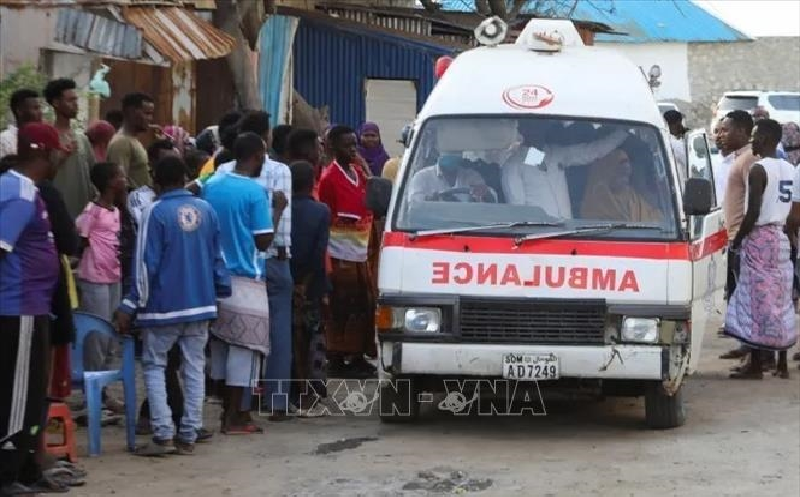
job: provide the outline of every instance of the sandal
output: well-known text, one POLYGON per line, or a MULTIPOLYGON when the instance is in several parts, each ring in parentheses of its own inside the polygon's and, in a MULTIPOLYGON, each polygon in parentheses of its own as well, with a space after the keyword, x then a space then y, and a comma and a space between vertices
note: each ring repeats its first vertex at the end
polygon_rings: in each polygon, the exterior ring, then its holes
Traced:
POLYGON ((70 487, 77 487, 85 485, 85 480, 74 473, 70 470, 65 468, 52 468, 42 472, 47 477, 63 485, 70 487))
POLYGON ((88 472, 84 469, 68 461, 58 460, 53 465, 51 469, 66 469, 70 471, 74 476, 81 478, 85 478, 88 476, 88 472))
POLYGON ((70 487, 57 479, 50 477, 43 473, 41 477, 36 483, 27 486, 34 493, 44 494, 55 493, 67 493, 70 491, 70 487))
POLYGON ((763 380, 763 371, 756 371, 751 368, 743 368, 736 372, 732 372, 729 376, 730 379, 741 380, 763 380))
POLYGON ((197 429, 195 443, 202 443, 207 442, 211 440, 213 436, 213 432, 209 431, 204 428, 197 429))
POLYGON ((242 425, 238 426, 229 426, 225 427, 220 431, 224 434, 229 435, 237 435, 258 434, 263 433, 264 429, 261 427, 251 423, 251 424, 242 425))
POLYGON ((734 349, 719 356, 720 359, 740 359, 745 357, 749 352, 745 350, 739 349, 734 349))
POLYGON ((134 455, 144 457, 162 457, 176 453, 176 449, 172 440, 154 440, 151 443, 141 446, 135 448, 134 455))
POLYGON ((0 495, 5 496, 35 496, 36 494, 32 489, 18 482, 15 482, 5 486, 0 487, 0 495))

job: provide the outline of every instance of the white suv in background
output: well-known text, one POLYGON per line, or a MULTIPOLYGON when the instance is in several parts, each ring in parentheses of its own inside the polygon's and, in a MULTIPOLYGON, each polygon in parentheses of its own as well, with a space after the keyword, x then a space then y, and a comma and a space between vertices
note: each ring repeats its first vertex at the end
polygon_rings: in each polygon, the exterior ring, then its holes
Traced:
POLYGON ((748 91, 733 91, 725 92, 717 104, 716 114, 710 123, 709 130, 713 130, 716 123, 728 113, 735 110, 744 110, 752 113, 757 107, 761 106, 769 112, 771 118, 782 124, 788 122, 794 122, 800 124, 800 92, 746 90, 748 91))

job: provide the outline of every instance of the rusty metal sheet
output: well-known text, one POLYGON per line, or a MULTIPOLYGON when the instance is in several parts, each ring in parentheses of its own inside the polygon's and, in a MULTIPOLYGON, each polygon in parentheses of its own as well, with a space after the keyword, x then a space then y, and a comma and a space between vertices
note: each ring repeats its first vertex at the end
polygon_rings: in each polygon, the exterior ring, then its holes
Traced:
POLYGON ((92 52, 128 59, 138 59, 142 57, 142 35, 134 26, 78 9, 60 8, 58 12, 55 37, 55 41, 67 45, 79 47, 92 52))
MULTIPOLYGON (((70 6, 79 7, 134 6, 169 6, 178 7, 196 3, 191 0, 0 0, 0 6, 7 7, 16 7, 20 8, 27 7, 41 8, 64 7, 70 6)), ((214 0, 197 0, 201 3, 206 3, 214 0)))
POLYGON ((235 44, 234 38, 218 29, 189 10, 178 8, 153 8, 129 7, 122 10, 124 19, 141 30, 145 40, 149 43, 163 56, 173 62, 219 58, 224 56, 231 52, 235 44))

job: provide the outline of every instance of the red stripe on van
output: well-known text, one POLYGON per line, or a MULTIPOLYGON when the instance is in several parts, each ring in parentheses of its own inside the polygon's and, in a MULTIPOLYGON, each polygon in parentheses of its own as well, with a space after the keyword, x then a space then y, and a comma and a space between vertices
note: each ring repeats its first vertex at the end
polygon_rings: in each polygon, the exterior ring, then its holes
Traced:
POLYGON ((386 232, 383 236, 383 247, 400 247, 427 250, 489 254, 573 255, 583 255, 658 260, 679 260, 684 261, 701 259, 725 247, 728 241, 727 232, 722 230, 692 244, 685 242, 646 242, 622 241, 549 239, 525 241, 518 247, 513 238, 491 237, 479 237, 459 235, 431 235, 412 240, 410 233, 396 232, 386 232))

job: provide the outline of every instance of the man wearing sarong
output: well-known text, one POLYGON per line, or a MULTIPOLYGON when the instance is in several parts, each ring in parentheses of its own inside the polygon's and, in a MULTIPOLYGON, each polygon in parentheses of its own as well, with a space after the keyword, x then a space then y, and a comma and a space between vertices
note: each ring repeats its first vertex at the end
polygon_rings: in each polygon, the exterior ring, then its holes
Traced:
POLYGON ((357 141, 355 131, 348 127, 336 126, 328 133, 328 143, 334 157, 333 162, 324 170, 319 187, 319 199, 330 208, 332 221, 328 247, 332 266, 331 280, 330 313, 326 330, 330 374, 350 374, 360 376, 372 376, 377 370, 365 359, 364 354, 374 350, 374 296, 368 254, 373 215, 366 209, 366 174, 357 161, 357 141))
MULTIPOLYGON (((795 174, 793 182, 792 205, 791 211, 787 223, 787 232, 795 249, 796 257, 794 261, 795 267, 795 286, 800 279, 800 256, 798 248, 800 248, 800 166, 795 166, 795 174)), ((793 358, 795 360, 800 360, 800 352, 796 352, 793 358)), ((797 300, 795 304, 797 307, 797 300)))
POLYGON ((251 386, 260 376, 261 359, 269 354, 270 334, 267 290, 264 283, 265 261, 258 255, 269 247, 273 239, 273 223, 270 205, 263 188, 255 180, 260 174, 267 148, 262 138, 254 133, 245 133, 236 138, 233 149, 236 162, 232 171, 210 179, 203 189, 203 196, 216 210, 221 226, 221 245, 226 265, 232 276, 232 297, 219 301, 219 317, 212 332, 215 339, 210 344, 212 365, 210 375, 213 380, 224 381, 223 410, 221 432, 228 434, 258 433, 264 430, 254 424, 248 411, 243 408, 243 398, 246 388, 251 386))
MULTIPOLYGON (((721 123, 719 130, 720 138, 727 150, 731 151, 732 161, 726 181, 726 188, 723 202, 724 220, 727 228, 729 241, 735 240, 745 214, 747 184, 750 167, 756 162, 757 158, 753 153, 749 142, 752 136, 753 118, 748 112, 739 110, 728 113, 721 123)), ((728 272, 726 286, 726 293, 729 300, 736 288, 737 280, 739 276, 739 257, 737 252, 733 250, 728 250, 728 272)), ((745 357, 748 351, 746 345, 720 355, 720 359, 739 359, 745 357)))
MULTIPOLYGON (((736 290, 730 299, 725 322, 725 334, 738 339, 751 348, 749 364, 730 375, 734 379, 761 379, 763 375, 762 363, 765 351, 786 351, 794 345, 797 339, 796 320, 792 300, 792 267, 789 240, 783 229, 791 208, 794 167, 776 156, 776 150, 783 130, 775 120, 765 119, 758 122, 754 130, 752 146, 753 153, 761 158, 749 169, 747 189, 747 211, 732 246, 740 252, 740 275, 736 290)), ((779 364, 779 373, 788 375, 784 353, 783 364, 779 364)))

